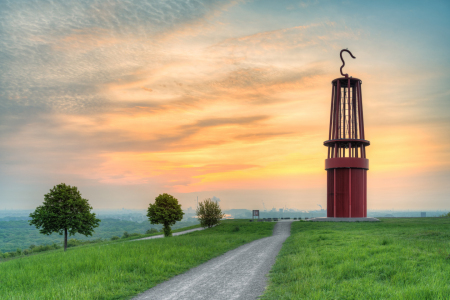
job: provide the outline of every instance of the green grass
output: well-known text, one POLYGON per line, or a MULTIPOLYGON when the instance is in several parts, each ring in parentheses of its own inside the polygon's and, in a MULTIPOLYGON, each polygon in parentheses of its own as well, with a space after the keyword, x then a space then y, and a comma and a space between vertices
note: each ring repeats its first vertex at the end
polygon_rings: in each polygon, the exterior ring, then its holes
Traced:
MULTIPOLYGON (((16 253, 18 252, 0 254, 0 262, 13 259, 16 259, 21 256, 28 255, 35 255, 42 252, 54 251, 63 247, 63 243, 59 244, 54 243, 53 245, 44 245, 36 246, 33 248, 22 249, 22 253, 16 253), (13 256, 10 255, 13 254, 13 256)), ((69 237, 68 242, 68 247, 77 247, 95 244, 95 245, 104 244, 108 244, 112 242, 111 239, 82 240, 79 240, 69 237)), ((123 237, 121 238, 117 236, 117 240, 113 240, 116 242, 139 239, 147 237, 159 235, 163 235, 163 232, 155 232, 157 233, 145 234, 133 233, 129 233, 130 237, 123 237)), ((202 226, 199 224, 195 225, 184 227, 173 230, 172 229, 172 233, 175 233, 191 229, 199 228, 202 226)))
POLYGON ((450 218, 412 218, 410 219, 381 219, 381 222, 373 223, 293 222, 291 230, 291 235, 286 241, 270 273, 270 283, 262 299, 450 299, 450 218))
POLYGON ((271 235, 275 223, 251 223, 246 220, 227 220, 220 225, 210 229, 199 231, 176 237, 150 240, 128 242, 120 241, 113 241, 106 243, 93 244, 70 248, 65 252, 57 250, 15 259, 0 263, 0 299, 127 299, 210 259, 251 241, 271 235))
MULTIPOLYGON (((0 221, 0 252, 7 252, 16 251, 17 248, 24 249, 28 248, 31 244, 38 245, 51 245, 55 243, 61 245, 63 241, 63 236, 56 233, 49 235, 42 234, 34 226, 30 226, 28 221, 22 220, 20 221, 0 221)), ((102 220, 99 227, 95 228, 92 236, 86 236, 79 234, 68 237, 84 241, 91 241, 101 239, 109 239, 113 236, 117 236, 121 237, 125 231, 130 234, 135 233, 144 234, 148 229, 153 228, 159 230, 163 227, 159 224, 151 224, 147 221, 139 223, 138 222, 122 220, 108 218, 102 220)), ((190 221, 181 221, 172 226, 172 229, 178 229, 200 223, 196 220, 190 221)))

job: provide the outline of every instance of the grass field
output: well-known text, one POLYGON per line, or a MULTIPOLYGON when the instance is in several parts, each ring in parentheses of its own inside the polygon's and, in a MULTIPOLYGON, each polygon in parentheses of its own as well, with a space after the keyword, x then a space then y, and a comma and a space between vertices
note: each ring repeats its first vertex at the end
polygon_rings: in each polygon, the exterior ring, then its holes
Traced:
POLYGON ((430 218, 390 219, 386 218, 376 223, 293 222, 291 230, 291 235, 286 241, 270 274, 269 288, 261 299, 450 299, 450 218, 430 218))
POLYGON ((127 299, 154 286, 159 283, 168 279, 227 251, 254 240, 271 235, 275 223, 251 223, 246 220, 227 220, 217 227, 176 237, 141 241, 127 242, 119 241, 81 246, 68 249, 66 253, 58 250, 15 259, 0 263, 0 299, 127 299))

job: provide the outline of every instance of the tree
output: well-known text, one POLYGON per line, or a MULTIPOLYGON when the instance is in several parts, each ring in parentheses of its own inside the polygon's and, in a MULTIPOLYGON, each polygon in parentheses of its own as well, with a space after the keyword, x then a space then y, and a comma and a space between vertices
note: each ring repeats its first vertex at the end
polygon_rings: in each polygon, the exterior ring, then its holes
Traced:
POLYGON ((35 211, 29 215, 33 219, 29 221, 30 225, 35 225, 40 231, 43 234, 49 235, 56 232, 64 236, 64 252, 67 248, 67 235, 75 235, 77 232, 86 236, 91 236, 94 228, 99 226, 100 220, 95 218, 95 213, 89 212, 92 208, 89 204, 87 199, 82 198, 80 193, 76 187, 62 183, 52 188, 49 193, 44 195, 44 202, 42 206, 37 207, 35 211))
POLYGON ((202 227, 206 227, 210 228, 220 223, 220 218, 221 220, 224 216, 222 212, 218 203, 214 201, 212 201, 209 197, 202 202, 200 202, 196 211, 197 215, 202 227))
POLYGON ((147 216, 151 224, 162 224, 163 228, 164 236, 167 237, 172 236, 171 227, 173 225, 178 221, 182 220, 184 214, 181 208, 181 204, 178 204, 178 200, 172 196, 166 193, 165 193, 155 198, 155 204, 149 204, 148 212, 147 216))

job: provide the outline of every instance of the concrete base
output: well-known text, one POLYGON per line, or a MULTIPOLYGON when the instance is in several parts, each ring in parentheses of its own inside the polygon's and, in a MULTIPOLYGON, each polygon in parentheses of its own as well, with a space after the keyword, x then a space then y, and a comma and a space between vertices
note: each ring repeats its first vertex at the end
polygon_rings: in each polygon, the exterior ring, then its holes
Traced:
POLYGON ((371 217, 359 218, 339 218, 317 217, 319 218, 314 218, 306 220, 306 221, 321 222, 377 222, 380 220, 379 219, 371 217))

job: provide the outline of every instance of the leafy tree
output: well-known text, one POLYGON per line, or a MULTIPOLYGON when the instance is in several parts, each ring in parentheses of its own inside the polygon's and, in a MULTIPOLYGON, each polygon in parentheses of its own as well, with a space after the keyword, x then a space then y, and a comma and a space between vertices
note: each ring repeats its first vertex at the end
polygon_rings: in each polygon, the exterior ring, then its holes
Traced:
POLYGON ((44 195, 44 202, 42 206, 37 207, 35 211, 29 215, 33 219, 29 221, 29 225, 34 225, 39 229, 42 234, 51 235, 54 231, 64 236, 64 252, 67 248, 67 236, 79 233, 87 236, 91 236, 94 228, 99 226, 100 220, 95 218, 95 213, 90 212, 92 208, 89 204, 87 199, 82 198, 80 193, 76 187, 62 183, 52 188, 49 193, 44 195))
POLYGON ((214 201, 212 201, 209 197, 202 202, 200 202, 196 211, 199 220, 202 227, 206 227, 210 228, 220 223, 220 219, 222 219, 224 215, 223 214, 218 203, 214 201))
POLYGON ((167 237, 172 236, 171 226, 177 222, 182 220, 184 214, 181 208, 181 204, 178 204, 178 200, 172 196, 166 193, 165 193, 155 198, 155 203, 151 204, 150 202, 147 215, 151 224, 162 224, 163 228, 164 236, 167 237))

